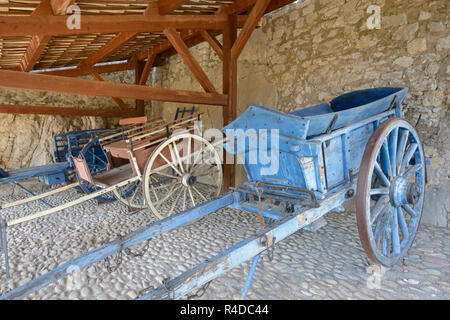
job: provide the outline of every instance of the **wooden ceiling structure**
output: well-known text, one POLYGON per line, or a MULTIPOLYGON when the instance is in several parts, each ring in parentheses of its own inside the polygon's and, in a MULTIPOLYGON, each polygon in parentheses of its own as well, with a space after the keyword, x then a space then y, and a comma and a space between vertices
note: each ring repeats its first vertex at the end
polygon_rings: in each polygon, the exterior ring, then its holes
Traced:
POLYGON ((118 107, 107 109, 80 109, 72 107, 9 105, 0 105, 0 113, 19 114, 40 114, 74 116, 129 117, 144 114, 144 100, 175 102, 222 106, 224 125, 236 117, 237 103, 237 60, 244 47, 263 15, 295 1, 292 0, 70 0, 0 0, 0 88, 4 88, 95 96, 112 97, 118 107), (152 67, 163 65, 173 54, 178 54, 203 88, 204 92, 199 92, 151 87, 146 85, 152 67), (221 59, 223 66, 223 91, 219 93, 188 48, 205 41, 208 43, 221 59), (125 70, 135 70, 135 84, 124 84, 104 81, 100 74, 125 70), (135 107, 124 103, 123 98, 135 99, 135 107), (76 78, 90 74, 95 80, 76 78), (78 13, 79 25, 73 25, 78 13), (222 35, 222 42, 218 41, 217 35, 222 35), (69 28, 69 18, 72 23, 69 28))

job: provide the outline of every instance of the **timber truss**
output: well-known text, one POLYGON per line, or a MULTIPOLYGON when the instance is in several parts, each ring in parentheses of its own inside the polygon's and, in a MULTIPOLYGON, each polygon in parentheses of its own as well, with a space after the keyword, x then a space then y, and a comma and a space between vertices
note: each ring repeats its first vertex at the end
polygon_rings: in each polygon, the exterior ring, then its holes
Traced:
POLYGON ((81 109, 70 107, 10 105, 0 104, 0 113, 111 117, 129 117, 144 115, 144 100, 162 101, 222 106, 224 126, 236 117, 237 101, 237 60, 245 45, 264 14, 295 1, 292 0, 80 0, 0 0, 0 88, 4 88, 106 97, 111 97, 118 107, 106 109, 81 109), (163 65, 173 54, 178 54, 204 90, 199 92, 151 87, 146 85, 152 67, 163 65), (205 41, 209 44, 222 61, 223 69, 222 92, 219 92, 188 48, 205 41), (100 74, 134 69, 135 75, 135 84, 112 83, 104 80, 100 74), (68 27, 68 19, 75 21, 75 14, 79 14, 79 25, 68 27), (126 105, 124 98, 135 99, 135 106, 126 105), (77 78, 90 75, 93 79, 77 78), (222 42, 217 39, 222 34, 222 42))

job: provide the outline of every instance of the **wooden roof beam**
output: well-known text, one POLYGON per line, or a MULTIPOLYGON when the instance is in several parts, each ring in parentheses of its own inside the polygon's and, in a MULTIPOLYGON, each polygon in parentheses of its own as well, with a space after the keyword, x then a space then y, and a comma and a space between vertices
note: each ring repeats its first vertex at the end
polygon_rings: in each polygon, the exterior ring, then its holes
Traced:
MULTIPOLYGON (((116 50, 135 37, 140 33, 138 32, 121 32, 112 39, 105 45, 97 51, 92 54, 87 58, 80 63, 78 67, 83 68, 90 67, 96 63, 102 60, 116 50)), ((147 7, 143 15, 146 16, 153 15, 158 13, 158 9, 157 5, 152 1, 147 7)))
POLYGON ((242 51, 251 35, 256 27, 259 21, 264 14, 266 9, 271 1, 272 0, 257 0, 246 22, 245 23, 243 28, 239 34, 231 50, 231 55, 232 59, 237 59, 242 51))
POLYGON ((39 74, 46 75, 52 75, 70 77, 77 77, 81 76, 90 75, 92 70, 99 74, 104 73, 118 72, 122 71, 131 70, 135 68, 136 60, 130 60, 129 62, 109 64, 98 66, 93 66, 89 69, 74 68, 57 70, 36 72, 39 74))
POLYGON ((170 102, 175 102, 199 104, 214 105, 218 106, 227 104, 227 96, 222 94, 214 93, 207 93, 159 88, 137 85, 98 81, 76 78, 65 77, 49 75, 43 75, 35 73, 27 73, 12 71, 0 70, 0 88, 63 93, 93 96, 111 97, 112 92, 115 97, 142 100, 148 100, 170 102))
MULTIPOLYGON (((34 66, 47 46, 48 42, 51 40, 51 36, 34 35, 31 39, 28 47, 18 67, 19 71, 27 72, 33 69, 34 66)), ((31 15, 34 16, 48 16, 53 15, 53 13, 50 0, 43 0, 36 8, 31 15)))
POLYGON ((164 33, 172 45, 178 53, 188 67, 194 75, 197 80, 206 92, 213 93, 217 92, 213 85, 206 74, 202 69, 199 63, 195 60, 194 56, 190 53, 189 49, 184 42, 180 35, 174 28, 168 28, 164 29, 164 33))
POLYGON ((118 110, 112 109, 84 109, 64 107, 40 106, 9 105, 0 105, 0 113, 15 114, 35 114, 50 115, 73 116, 78 116, 101 117, 132 117, 137 115, 134 111, 126 112, 118 110))
POLYGON ((68 29, 66 25, 67 16, 52 16, 48 17, 32 16, 0 16, 0 36, 18 36, 41 35, 50 35, 57 36, 81 34, 104 33, 135 32, 142 32, 161 31, 166 28, 183 29, 197 29, 222 30, 226 25, 226 16, 222 15, 153 15, 151 19, 143 15, 84 15, 79 29, 68 29))
POLYGON ((89 68, 109 55, 116 50, 122 46, 127 42, 135 37, 139 33, 131 32, 121 32, 106 44, 101 48, 93 53, 88 57, 79 63, 79 68, 85 68, 89 68))

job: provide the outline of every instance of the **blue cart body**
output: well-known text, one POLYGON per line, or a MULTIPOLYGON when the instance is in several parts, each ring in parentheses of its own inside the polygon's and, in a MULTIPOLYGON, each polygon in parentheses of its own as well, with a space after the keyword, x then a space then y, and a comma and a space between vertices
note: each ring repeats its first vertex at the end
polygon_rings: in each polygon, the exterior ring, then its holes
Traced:
MULTIPOLYGON (((246 171, 249 183, 259 181, 270 184, 313 190, 319 198, 323 198, 327 191, 349 180, 358 172, 362 156, 367 142, 379 123, 388 117, 387 110, 399 117, 401 112, 399 108, 407 93, 408 88, 388 88, 384 87, 356 91, 345 94, 325 103, 287 113, 281 112, 257 105, 252 105, 235 120, 223 129, 229 140, 224 146, 229 153, 237 154, 246 171), (277 151, 272 148, 277 146, 279 153, 279 161, 278 170, 269 174, 264 174, 271 164, 261 158, 261 151, 267 146, 268 154, 277 151), (279 140, 272 143, 271 139, 279 140)), ((296 193, 293 189, 285 192, 296 193)))
MULTIPOLYGON (((73 171, 73 165, 70 161, 70 155, 78 156, 81 150, 92 138, 105 133, 111 132, 115 129, 92 129, 88 130, 73 131, 53 136, 55 149, 54 153, 55 163, 46 165, 23 168, 7 171, 0 179, 0 184, 8 182, 13 183, 23 179, 32 178, 36 178, 48 185, 52 185, 62 183, 67 181, 66 174, 68 172, 73 171)), ((106 170, 105 160, 106 158, 105 151, 97 144, 92 151, 86 156, 86 160, 91 168, 93 172, 100 172, 106 170)))

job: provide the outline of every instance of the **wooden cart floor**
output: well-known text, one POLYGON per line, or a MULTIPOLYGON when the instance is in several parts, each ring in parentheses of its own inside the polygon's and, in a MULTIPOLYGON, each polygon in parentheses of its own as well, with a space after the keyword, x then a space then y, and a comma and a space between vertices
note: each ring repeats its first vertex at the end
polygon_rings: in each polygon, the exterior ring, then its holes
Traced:
POLYGON ((108 187, 126 180, 133 177, 133 171, 130 163, 112 169, 100 174, 96 175, 93 179, 94 183, 99 186, 104 187, 108 187))

